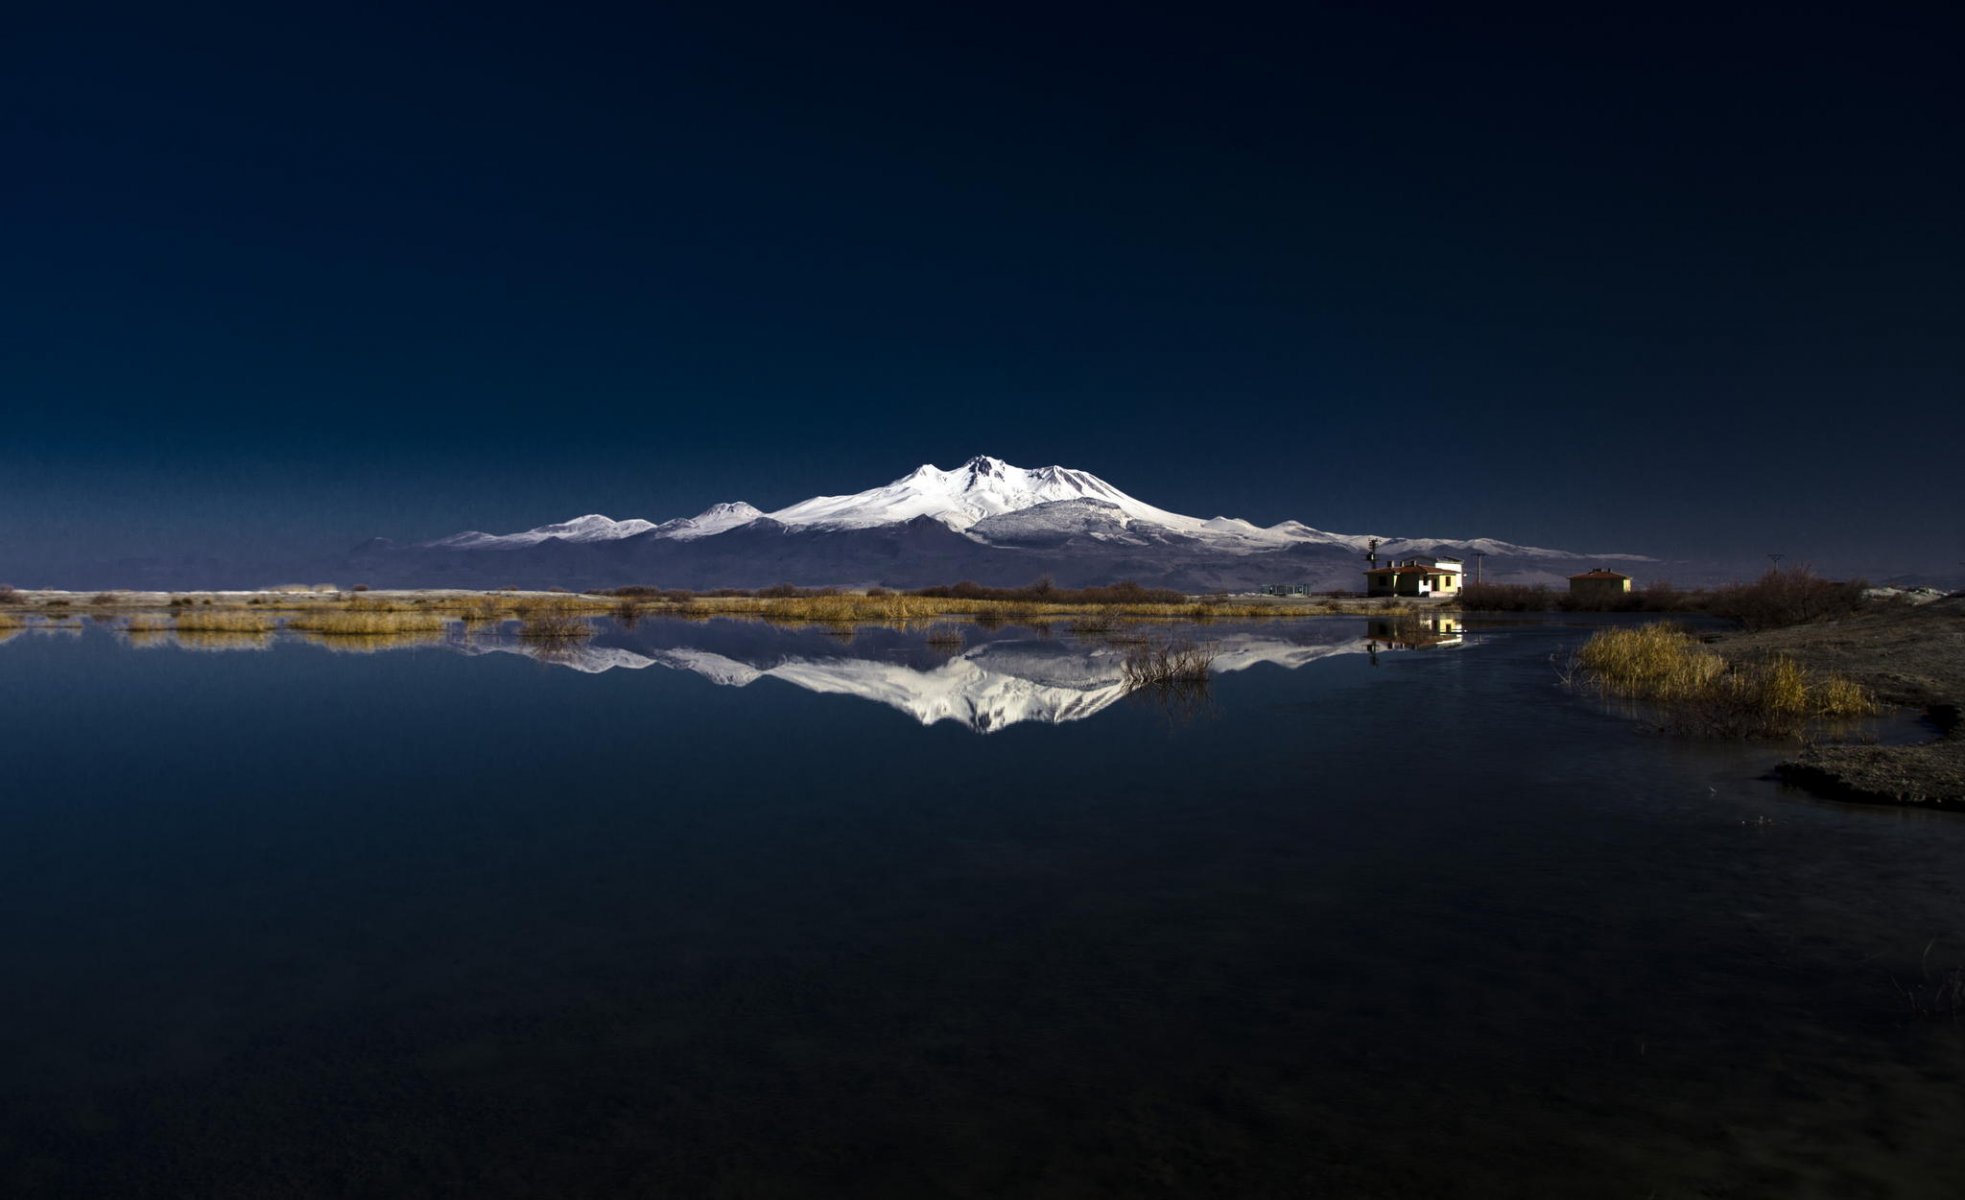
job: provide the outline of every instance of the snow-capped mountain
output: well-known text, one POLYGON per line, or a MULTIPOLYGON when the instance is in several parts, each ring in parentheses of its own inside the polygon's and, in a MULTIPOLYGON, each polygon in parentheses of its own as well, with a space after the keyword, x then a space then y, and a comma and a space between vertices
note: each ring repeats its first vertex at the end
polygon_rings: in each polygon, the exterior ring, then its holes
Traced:
POLYGON ((1229 516, 1193 517, 1148 504, 1087 471, 1057 466, 1027 469, 981 455, 951 470, 927 464, 885 485, 850 494, 813 497, 767 513, 745 502, 718 503, 693 517, 656 521, 592 515, 509 534, 468 532, 409 547, 376 538, 320 572, 399 586, 604 586, 643 584, 688 588, 755 587, 777 584, 914 587, 967 579, 991 585, 1023 585, 1046 575, 1065 587, 1130 580, 1192 592, 1240 590, 1273 583, 1356 590, 1362 585, 1363 556, 1375 536, 1381 561, 1417 554, 1483 555, 1486 579, 1557 583, 1565 574, 1613 561, 1651 563, 1640 555, 1568 552, 1496 540, 1334 533, 1292 520, 1265 527, 1229 516))
MULTIPOLYGON (((782 528, 827 531, 870 530, 929 519, 978 543, 1012 545, 1080 539, 1116 546, 1184 545, 1229 554, 1260 554, 1299 545, 1335 547, 1362 552, 1375 535, 1329 533, 1292 520, 1264 528, 1242 519, 1220 516, 1204 519, 1168 511, 1139 500, 1088 472, 1057 466, 1028 469, 980 455, 949 471, 928 464, 886 485, 853 494, 815 497, 767 514, 745 502, 721 503, 690 519, 615 521, 596 514, 503 536, 470 531, 427 544, 436 549, 503 549, 536 545, 553 538, 576 543, 636 538, 687 540, 711 537, 767 519, 782 528)), ((1642 559, 1633 555, 1581 555, 1484 539, 1399 538, 1378 536, 1387 555, 1439 552, 1451 547, 1480 553, 1553 558, 1642 559)))
POLYGON ((574 519, 508 535, 495 535, 478 531, 467 531, 427 544, 433 547, 456 549, 482 549, 509 548, 536 545, 551 539, 575 543, 610 541, 646 533, 656 528, 655 523, 641 519, 617 521, 600 514, 590 514, 574 519))
POLYGON ((693 518, 676 518, 652 527, 657 536, 679 540, 686 540, 714 535, 749 523, 766 515, 760 510, 744 501, 717 503, 693 518))

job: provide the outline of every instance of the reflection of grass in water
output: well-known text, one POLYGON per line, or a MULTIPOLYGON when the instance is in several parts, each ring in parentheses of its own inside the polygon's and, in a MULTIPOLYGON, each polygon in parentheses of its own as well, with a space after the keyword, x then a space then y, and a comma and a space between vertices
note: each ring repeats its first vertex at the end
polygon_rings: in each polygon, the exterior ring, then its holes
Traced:
POLYGON ((391 650, 443 644, 445 639, 441 622, 435 629, 424 629, 394 633, 365 634, 304 632, 301 639, 309 644, 320 646, 337 653, 370 654, 391 650))
POLYGON ((521 653, 537 662, 547 664, 563 664, 573 661, 578 655, 582 646, 582 638, 535 640, 521 643, 519 647, 521 653))
POLYGON ((123 640, 131 649, 154 649, 174 644, 176 638, 167 629, 153 628, 130 628, 124 632, 123 640))
POLYGON ((1133 688, 1127 695, 1128 701, 1150 705, 1158 709, 1171 726, 1184 726, 1215 714, 1215 708, 1211 687, 1208 681, 1177 682, 1133 688))
POLYGON ((1129 688, 1135 690, 1146 687, 1206 687, 1210 681, 1212 664, 1217 654, 1211 646, 1183 640, 1151 639, 1129 646, 1122 664, 1122 675, 1129 688))
POLYGON ((181 630, 176 634, 175 643, 184 650, 195 652, 260 651, 268 649, 272 646, 272 635, 267 632, 238 632, 191 630, 181 630))
POLYGON ((177 614, 173 623, 179 633, 248 634, 261 634, 270 632, 275 626, 275 620, 268 614, 252 611, 188 609, 177 614))
POLYGON ((928 630, 923 639, 925 645, 939 649, 952 651, 962 649, 966 644, 966 639, 958 626, 938 624, 928 630))

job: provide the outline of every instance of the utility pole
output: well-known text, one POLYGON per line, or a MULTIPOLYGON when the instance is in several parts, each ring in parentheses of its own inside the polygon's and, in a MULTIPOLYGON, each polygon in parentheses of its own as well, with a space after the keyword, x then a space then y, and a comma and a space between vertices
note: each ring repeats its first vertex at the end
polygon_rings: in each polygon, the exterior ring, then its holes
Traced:
POLYGON ((1477 566, 1477 583, 1484 583, 1484 560, 1486 556, 1486 552, 1476 552, 1477 566))
POLYGON ((1773 565, 1773 570, 1778 572, 1780 567, 1780 563, 1787 555, 1780 553, 1769 553, 1764 557, 1767 557, 1773 565))

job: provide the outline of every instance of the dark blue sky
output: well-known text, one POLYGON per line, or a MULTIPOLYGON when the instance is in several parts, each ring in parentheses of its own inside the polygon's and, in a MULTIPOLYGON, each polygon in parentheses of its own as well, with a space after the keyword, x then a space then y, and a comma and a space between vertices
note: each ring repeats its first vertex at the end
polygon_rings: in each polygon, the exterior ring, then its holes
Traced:
POLYGON ((517 529, 590 511, 663 519, 738 497, 768 508, 986 452, 1023 465, 1077 465, 1165 508, 1352 530, 1487 536, 1571 548, 1921 563, 1965 558, 1955 465, 1965 424, 1965 188, 1956 20, 1948 6, 1180 6, 730 6, 657 7, 49 6, 8 14, 0 45, 7 185, 0 195, 0 573, 69 538, 125 553, 517 529))

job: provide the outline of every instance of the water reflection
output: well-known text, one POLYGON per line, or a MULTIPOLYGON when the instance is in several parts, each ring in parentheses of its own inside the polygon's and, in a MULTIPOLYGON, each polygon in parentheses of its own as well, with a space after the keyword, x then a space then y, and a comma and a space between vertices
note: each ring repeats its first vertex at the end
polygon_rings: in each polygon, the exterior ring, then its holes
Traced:
MULTIPOLYGON (((744 621, 598 620, 591 640, 528 640, 503 625, 453 625, 445 630, 369 636, 333 636, 310 632, 191 632, 134 624, 113 632, 122 645, 138 649, 173 647, 188 651, 264 651, 284 643, 319 647, 335 653, 371 654, 402 649, 434 649, 468 656, 519 655, 548 666, 590 674, 658 668, 689 673, 723 687, 745 688, 767 678, 823 695, 851 696, 901 711, 925 726, 950 721, 984 734, 1028 722, 1056 725, 1086 719, 1143 690, 1124 673, 1126 658, 1143 641, 1203 644, 1212 655, 1214 677, 1266 665, 1292 671, 1334 656, 1357 655, 1458 645, 1462 636, 1457 618, 1432 616, 1387 621, 1329 618, 1236 627, 1126 626, 1107 633, 1057 637, 1025 627, 943 623, 925 627, 860 626, 845 638, 833 630, 744 621)), ((1208 709, 1206 681, 1177 689, 1146 689, 1176 719, 1190 719, 1208 709)))

